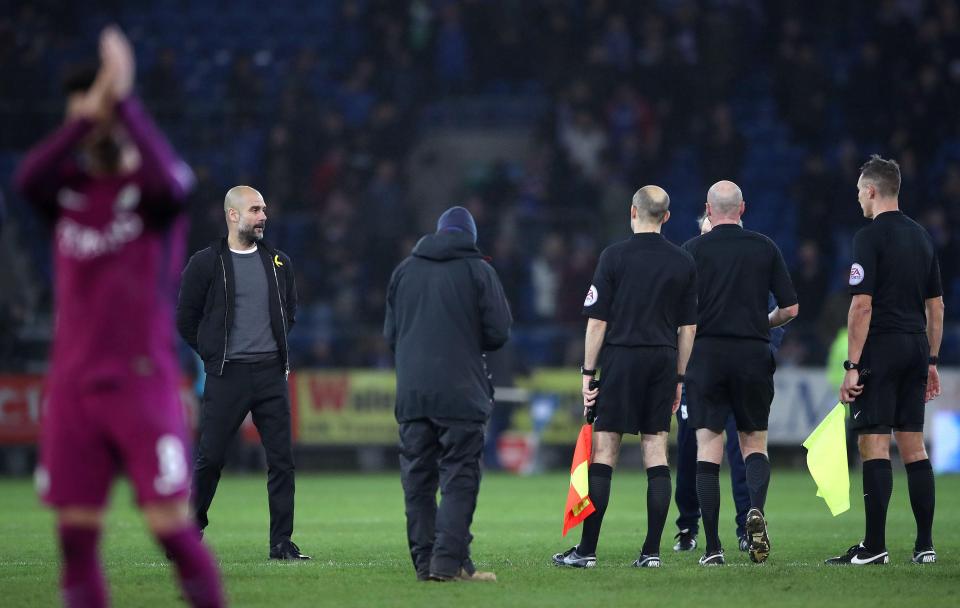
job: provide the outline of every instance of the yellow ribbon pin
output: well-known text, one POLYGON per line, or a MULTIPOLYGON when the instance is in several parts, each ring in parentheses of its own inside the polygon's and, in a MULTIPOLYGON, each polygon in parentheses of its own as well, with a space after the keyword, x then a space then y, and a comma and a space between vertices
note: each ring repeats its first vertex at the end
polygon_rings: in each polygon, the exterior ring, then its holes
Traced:
POLYGON ((280 261, 279 255, 275 255, 274 260, 274 262, 277 267, 281 267, 285 265, 280 261))

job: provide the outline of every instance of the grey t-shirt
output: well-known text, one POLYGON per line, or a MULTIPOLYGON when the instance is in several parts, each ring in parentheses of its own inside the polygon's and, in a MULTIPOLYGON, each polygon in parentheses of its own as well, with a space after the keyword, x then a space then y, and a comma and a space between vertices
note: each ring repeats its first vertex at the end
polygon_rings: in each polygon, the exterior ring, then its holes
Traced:
POLYGON ((234 317, 228 340, 227 351, 227 360, 232 361, 254 362, 272 359, 279 355, 279 348, 272 331, 269 307, 269 300, 271 293, 264 266, 259 254, 256 250, 250 253, 237 253, 231 250, 231 256, 234 270, 235 290, 234 317))

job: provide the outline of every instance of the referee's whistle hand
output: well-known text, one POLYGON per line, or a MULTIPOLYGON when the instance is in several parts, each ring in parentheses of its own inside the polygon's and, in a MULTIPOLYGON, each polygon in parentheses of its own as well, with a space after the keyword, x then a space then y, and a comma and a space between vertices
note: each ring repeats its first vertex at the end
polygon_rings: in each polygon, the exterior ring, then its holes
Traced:
POLYGON ((599 392, 599 388, 590 388, 589 383, 592 378, 583 375, 582 393, 584 398, 584 408, 589 407, 594 405, 599 392))
POLYGON ((863 392, 863 385, 859 383, 860 379, 858 370, 850 370, 845 374, 843 382, 840 388, 840 400, 844 403, 851 403, 863 392))

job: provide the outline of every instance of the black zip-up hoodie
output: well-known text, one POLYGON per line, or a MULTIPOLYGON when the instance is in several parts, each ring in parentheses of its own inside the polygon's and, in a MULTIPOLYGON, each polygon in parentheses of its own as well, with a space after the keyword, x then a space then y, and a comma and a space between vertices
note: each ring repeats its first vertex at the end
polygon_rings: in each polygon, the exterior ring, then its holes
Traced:
POLYGON ((492 385, 487 374, 483 352, 497 350, 508 341, 512 317, 500 281, 495 271, 483 258, 468 232, 447 231, 424 236, 414 248, 412 254, 395 269, 388 288, 384 334, 396 356, 397 387, 396 416, 399 422, 430 417, 480 421, 488 419, 492 406, 492 385))
MULTIPOLYGON (((222 376, 229 332, 232 328, 235 302, 235 281, 232 260, 226 238, 221 238, 192 256, 183 271, 176 313, 176 323, 179 334, 202 358, 207 373, 222 376)), ((269 307, 272 331, 279 347, 281 360, 286 371, 290 369, 287 336, 295 321, 297 306, 297 294, 291 261, 287 255, 261 240, 257 244, 260 257, 264 265, 270 290, 269 307)))

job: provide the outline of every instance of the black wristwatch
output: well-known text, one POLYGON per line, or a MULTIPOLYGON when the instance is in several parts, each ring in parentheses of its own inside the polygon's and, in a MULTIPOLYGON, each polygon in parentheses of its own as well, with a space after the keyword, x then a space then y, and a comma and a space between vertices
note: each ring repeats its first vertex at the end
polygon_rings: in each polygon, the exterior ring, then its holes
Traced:
POLYGON ((939 357, 934 355, 935 356, 929 356, 928 359, 928 365, 932 365, 934 366, 938 365, 939 361, 939 357))
POLYGON ((584 376, 595 377, 598 370, 594 369, 587 369, 581 365, 580 370, 582 375, 584 376))
POLYGON ((850 360, 844 360, 843 365, 844 369, 848 371, 853 370, 860 370, 860 364, 851 362, 850 360))
POLYGON ((681 374, 679 373, 677 374, 676 383, 681 384, 685 382, 685 374, 681 374))

